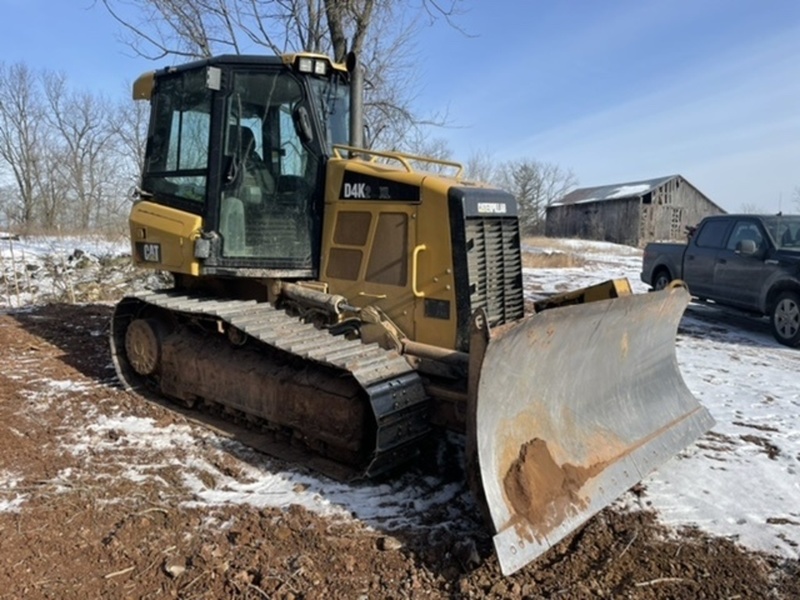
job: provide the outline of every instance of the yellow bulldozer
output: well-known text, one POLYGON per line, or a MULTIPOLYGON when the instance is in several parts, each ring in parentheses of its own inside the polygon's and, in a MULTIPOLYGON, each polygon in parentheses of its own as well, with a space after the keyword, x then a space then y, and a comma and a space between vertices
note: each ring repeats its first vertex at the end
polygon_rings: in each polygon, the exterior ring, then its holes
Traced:
POLYGON ((426 437, 447 429, 463 432, 467 478, 492 530, 502 572, 509 574, 533 560, 711 427, 712 419, 687 389, 676 363, 674 337, 690 295, 681 286, 636 296, 622 279, 538 301, 526 315, 517 206, 511 194, 466 180, 458 163, 363 149, 363 77, 352 58, 343 66, 322 55, 301 53, 274 57, 227 55, 143 74, 133 85, 134 98, 151 102, 151 116, 142 180, 129 217, 134 264, 173 274, 174 288, 124 297, 114 311, 110 343, 117 373, 127 388, 246 422, 273 451, 340 478, 387 476, 415 458, 426 437))

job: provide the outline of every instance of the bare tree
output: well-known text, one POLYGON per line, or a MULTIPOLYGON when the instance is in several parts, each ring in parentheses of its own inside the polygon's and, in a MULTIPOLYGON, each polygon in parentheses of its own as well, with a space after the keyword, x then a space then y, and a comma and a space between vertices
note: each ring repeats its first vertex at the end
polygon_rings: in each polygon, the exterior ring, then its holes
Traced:
POLYGON ((125 43, 142 56, 157 60, 172 56, 184 59, 209 57, 215 54, 252 52, 254 48, 277 54, 300 51, 327 53, 337 62, 343 62, 348 52, 356 52, 365 68, 365 119, 368 129, 364 145, 406 149, 405 134, 411 129, 445 122, 443 115, 421 116, 413 109, 415 72, 414 61, 410 59, 414 38, 423 24, 443 20, 457 29, 454 19, 459 13, 461 0, 416 0, 411 3, 398 0, 101 0, 104 7, 122 25, 125 43))
MULTIPOLYGON (((172 55, 187 58, 206 58, 223 52, 242 53, 246 48, 261 47, 275 54, 297 51, 322 52, 330 54, 337 62, 342 62, 349 51, 360 53, 377 19, 391 20, 397 26, 410 14, 414 19, 426 17, 431 21, 442 19, 458 29, 454 21, 460 11, 459 0, 418 0, 412 3, 395 0, 100 0, 106 9, 125 31, 124 41, 141 56, 153 59, 161 59, 172 55)), ((401 26, 399 35, 405 35, 405 28, 401 26)))
POLYGON ((111 126, 111 105, 106 99, 89 93, 77 93, 69 90, 64 75, 47 73, 42 78, 47 107, 45 117, 56 137, 54 143, 60 150, 60 159, 52 162, 53 168, 59 174, 61 192, 52 197, 69 206, 54 206, 55 212, 61 213, 64 221, 79 229, 86 229, 99 223, 103 210, 103 200, 117 175, 111 155, 114 131, 111 126))
POLYGON ((9 217, 24 230, 35 225, 36 207, 39 196, 39 184, 44 176, 43 170, 47 145, 43 118, 44 112, 41 99, 37 93, 36 76, 23 64, 19 63, 9 66, 0 63, 0 157, 10 172, 15 185, 17 198, 8 205, 7 209, 9 217))
POLYGON ((127 100, 119 103, 115 108, 112 120, 113 130, 120 144, 116 149, 126 160, 121 162, 128 165, 130 171, 122 173, 124 178, 131 186, 137 184, 144 167, 145 146, 148 132, 149 112, 149 104, 142 102, 131 102, 127 100))
POLYGON ((519 159, 503 163, 498 169, 496 177, 493 182, 514 194, 519 206, 521 228, 526 235, 543 233, 547 207, 560 198, 577 185, 577 180, 573 172, 554 164, 540 162, 530 159, 519 159))
POLYGON ((481 182, 492 182, 498 179, 497 171, 498 169, 497 165, 489 152, 485 150, 478 150, 471 153, 465 164, 465 173, 467 177, 473 180, 481 182))
POLYGON ((758 205, 754 203, 750 202, 746 202, 741 205, 740 210, 741 213, 750 214, 755 214, 760 212, 758 205))
POLYGON ((459 164, 452 157, 452 151, 445 139, 438 137, 430 137, 425 135, 420 131, 412 131, 409 135, 405 150, 413 155, 424 158, 420 160, 412 160, 412 165, 423 171, 445 175, 455 175, 459 164))
MULTIPOLYGON (((127 119, 120 118, 107 99, 89 92, 78 92, 71 90, 64 75, 49 72, 33 73, 23 63, 7 67, 0 63, 0 182, 3 186, 1 211, 6 223, 23 231, 39 228, 50 230, 84 230, 112 226, 123 220, 127 211, 121 210, 121 203, 125 201, 125 190, 134 184, 144 146, 144 132, 134 129, 143 122, 142 112, 127 119)), ((128 102, 128 110, 141 111, 140 107, 128 102)))
MULTIPOLYGON (((9 184, 7 185, 0 185, 0 232, 10 228, 15 223, 15 219, 13 218, 14 210, 14 203, 13 199, 16 194, 16 189, 14 185, 9 184)), ((0 175, 3 173, 0 170, 0 175)))
POLYGON ((792 199, 797 211, 800 213, 800 186, 796 186, 794 189, 792 199))

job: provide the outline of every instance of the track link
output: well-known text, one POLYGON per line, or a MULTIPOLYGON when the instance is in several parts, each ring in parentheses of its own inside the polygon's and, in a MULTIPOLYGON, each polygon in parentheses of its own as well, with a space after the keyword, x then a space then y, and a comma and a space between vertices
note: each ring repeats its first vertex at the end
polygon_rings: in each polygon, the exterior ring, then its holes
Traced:
MULTIPOLYGON (((126 387, 134 391, 153 386, 153 379, 140 375, 132 365, 126 349, 126 334, 130 324, 155 311, 166 312, 179 324, 199 320, 216 323, 219 331, 231 331, 243 341, 242 332, 248 335, 247 346, 268 354, 277 351, 292 357, 292 362, 302 361, 309 367, 316 365, 334 378, 352 378, 360 389, 358 402, 367 402, 373 421, 365 440, 365 464, 354 466, 364 476, 373 477, 408 461, 416 455, 420 440, 429 432, 429 400, 417 373, 399 353, 321 330, 266 303, 235 299, 222 299, 167 290, 125 297, 117 305, 112 323, 111 342, 112 357, 119 377, 126 387)), ((225 406, 229 406, 263 419, 269 411, 256 407, 243 408, 231 403, 224 397, 203 399, 225 406)), ((319 414, 325 414, 326 408, 321 401, 318 408, 319 414)), ((144 363, 154 359, 145 355, 144 363)), ((362 427, 357 422, 352 427, 362 427)))

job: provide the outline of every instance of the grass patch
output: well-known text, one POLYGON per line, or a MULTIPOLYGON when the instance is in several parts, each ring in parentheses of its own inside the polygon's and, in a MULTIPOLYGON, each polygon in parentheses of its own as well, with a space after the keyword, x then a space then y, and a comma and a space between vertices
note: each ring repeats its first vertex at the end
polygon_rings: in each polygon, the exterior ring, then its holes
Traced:
POLYGON ((523 240, 522 265, 526 268, 579 268, 584 266, 588 263, 582 253, 578 253, 576 247, 567 240, 543 237, 528 237, 523 240), (537 252, 526 251, 525 248, 534 248, 542 250, 537 252))
POLYGON ((585 266, 587 262, 585 258, 574 253, 558 252, 540 253, 522 252, 522 265, 526 268, 577 268, 585 266))
POLYGON ((533 236, 522 239, 522 245, 526 246, 570 253, 578 252, 583 255, 590 254, 608 254, 611 247, 614 253, 634 256, 641 254, 641 249, 633 246, 629 246, 610 242, 601 242, 590 240, 584 240, 576 238, 550 238, 542 236, 533 236))
POLYGON ((523 237, 522 242, 523 246, 545 249, 567 253, 575 253, 575 246, 574 241, 562 238, 552 238, 541 236, 523 237))

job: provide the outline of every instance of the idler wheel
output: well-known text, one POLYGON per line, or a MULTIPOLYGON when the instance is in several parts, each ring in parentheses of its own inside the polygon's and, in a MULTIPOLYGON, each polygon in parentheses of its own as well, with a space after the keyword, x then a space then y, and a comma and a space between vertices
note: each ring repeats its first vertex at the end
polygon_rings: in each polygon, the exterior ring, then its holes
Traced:
POLYGON ((133 369, 140 375, 147 376, 154 374, 158 369, 161 357, 161 349, 162 327, 156 319, 136 319, 130 323, 125 334, 125 349, 128 360, 133 369))

